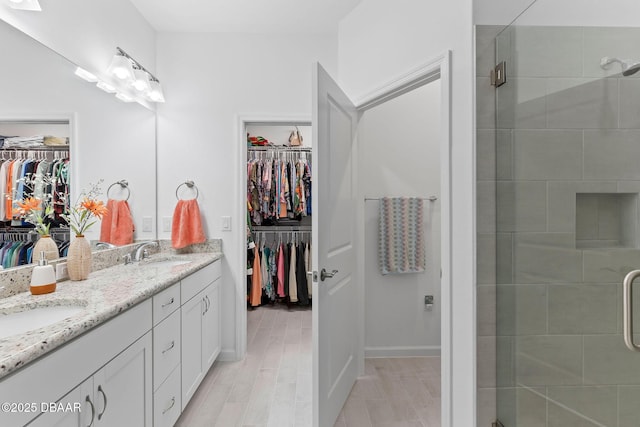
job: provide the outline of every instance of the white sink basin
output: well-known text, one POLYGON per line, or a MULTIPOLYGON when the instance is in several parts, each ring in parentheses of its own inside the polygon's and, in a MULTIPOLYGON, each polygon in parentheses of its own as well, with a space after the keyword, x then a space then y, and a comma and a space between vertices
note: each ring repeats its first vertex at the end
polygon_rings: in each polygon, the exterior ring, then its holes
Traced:
POLYGON ((45 306, 32 308, 28 306, 26 307, 16 307, 0 310, 0 339, 10 336, 23 333, 53 324, 68 318, 77 314, 86 308, 80 305, 62 305, 60 306, 45 306))

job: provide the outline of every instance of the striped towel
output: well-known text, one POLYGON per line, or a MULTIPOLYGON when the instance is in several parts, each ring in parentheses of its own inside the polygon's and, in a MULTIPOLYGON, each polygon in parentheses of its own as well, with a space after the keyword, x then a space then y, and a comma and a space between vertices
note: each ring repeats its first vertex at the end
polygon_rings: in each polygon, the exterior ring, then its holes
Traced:
POLYGON ((379 267, 382 275, 393 274, 416 273, 425 271, 425 247, 423 235, 423 200, 419 198, 381 198, 379 206, 379 267))

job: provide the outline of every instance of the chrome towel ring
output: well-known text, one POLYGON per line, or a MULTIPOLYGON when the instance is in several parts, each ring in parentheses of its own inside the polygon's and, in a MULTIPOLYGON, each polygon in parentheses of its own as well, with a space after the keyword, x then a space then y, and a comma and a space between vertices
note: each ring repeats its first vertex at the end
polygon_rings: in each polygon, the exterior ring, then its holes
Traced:
POLYGON ((199 195, 199 191, 197 186, 196 186, 192 180, 188 180, 178 185, 176 189, 176 199, 181 200, 179 196, 179 190, 182 186, 186 186, 190 189, 195 189, 196 194, 195 195, 194 199, 198 199, 199 195))
POLYGON ((128 201, 130 196, 130 191, 128 181, 124 180, 120 180, 120 181, 115 182, 108 187, 107 192, 107 198, 111 198, 109 196, 109 192, 114 186, 118 185, 123 189, 127 191, 127 195, 125 199, 122 200, 128 201))

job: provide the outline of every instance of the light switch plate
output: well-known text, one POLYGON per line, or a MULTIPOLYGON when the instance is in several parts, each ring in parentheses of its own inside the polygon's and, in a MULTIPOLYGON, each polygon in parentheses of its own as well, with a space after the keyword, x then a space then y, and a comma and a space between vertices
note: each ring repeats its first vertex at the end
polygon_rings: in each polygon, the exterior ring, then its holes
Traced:
POLYGON ((153 223, 152 218, 153 217, 148 216, 144 216, 143 219, 143 232, 152 232, 153 223))
POLYGON ((163 222, 163 232, 171 232, 172 230, 172 217, 166 216, 162 218, 163 222))
POLYGON ((222 231, 231 231, 231 217, 229 216, 222 216, 222 231))

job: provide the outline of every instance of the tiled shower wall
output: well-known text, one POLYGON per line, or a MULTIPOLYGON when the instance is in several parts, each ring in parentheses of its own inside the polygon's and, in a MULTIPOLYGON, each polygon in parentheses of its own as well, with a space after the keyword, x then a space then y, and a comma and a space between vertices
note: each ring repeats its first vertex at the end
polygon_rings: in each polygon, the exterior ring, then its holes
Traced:
MULTIPOLYGON (((497 308, 495 336, 497 364, 495 385, 490 382, 490 368, 479 364, 479 386, 497 386, 497 414, 506 427, 587 426, 636 427, 640 425, 640 354, 627 350, 622 339, 621 281, 627 272, 640 268, 638 197, 640 190, 640 74, 623 78, 615 63, 608 72, 599 67, 601 56, 613 56, 640 59, 640 28, 553 27, 511 27, 497 37, 497 60, 507 60, 508 83, 495 91, 497 102, 495 140, 495 193, 491 193, 490 164, 482 159, 484 146, 490 147, 492 112, 489 105, 480 105, 480 99, 490 102, 492 89, 478 83, 478 249, 479 315, 494 302, 497 308), (496 288, 492 288, 490 278, 481 276, 483 253, 491 251, 490 226, 480 215, 482 208, 496 202, 496 288)), ((489 320, 479 321, 479 355, 490 342, 489 320)), ((640 315, 636 316, 636 328, 640 328, 640 315)))

